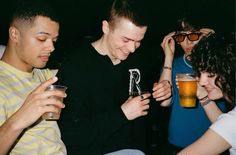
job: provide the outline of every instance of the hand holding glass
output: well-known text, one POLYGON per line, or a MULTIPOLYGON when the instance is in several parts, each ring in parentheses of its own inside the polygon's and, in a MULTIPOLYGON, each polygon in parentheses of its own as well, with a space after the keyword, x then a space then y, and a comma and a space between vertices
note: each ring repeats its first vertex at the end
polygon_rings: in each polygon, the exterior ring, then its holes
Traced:
MULTIPOLYGON (((58 120, 60 117, 60 110, 59 113, 57 113, 49 112, 42 115, 42 118, 46 120, 58 120)), ((58 85, 50 85, 46 90, 46 91, 53 90, 59 90, 64 92, 64 94, 67 88, 66 86, 58 85)), ((61 101, 62 103, 63 99, 62 97, 61 97, 50 96, 56 99, 61 101)))

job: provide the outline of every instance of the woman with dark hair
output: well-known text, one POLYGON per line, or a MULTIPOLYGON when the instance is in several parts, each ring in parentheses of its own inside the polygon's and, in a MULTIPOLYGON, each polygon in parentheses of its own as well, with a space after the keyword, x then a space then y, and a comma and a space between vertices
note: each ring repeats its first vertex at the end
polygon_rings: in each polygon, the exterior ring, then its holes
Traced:
POLYGON ((235 54, 235 36, 234 34, 229 37, 224 37, 214 34, 201 40, 198 44, 193 50, 191 55, 193 68, 197 73, 199 78, 198 93, 197 95, 202 105, 207 108, 205 110, 209 118, 211 116, 211 120, 215 120, 205 134, 194 143, 180 152, 179 155, 204 155, 219 154, 228 149, 230 149, 230 155, 236 155, 236 118, 235 95, 235 63, 236 59, 235 54), (230 112, 223 114, 214 103, 212 100, 217 100, 221 98, 223 98, 233 108, 230 112))

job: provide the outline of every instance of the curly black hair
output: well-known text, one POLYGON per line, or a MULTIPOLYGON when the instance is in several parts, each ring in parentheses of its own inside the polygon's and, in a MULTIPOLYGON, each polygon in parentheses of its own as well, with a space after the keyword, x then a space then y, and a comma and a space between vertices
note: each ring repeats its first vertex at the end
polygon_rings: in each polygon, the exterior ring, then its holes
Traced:
POLYGON ((224 98, 230 103, 234 104, 235 106, 235 63, 236 59, 235 54, 235 34, 231 33, 228 37, 216 34, 212 34, 201 39, 197 45, 194 48, 191 55, 193 68, 199 76, 201 72, 207 72, 211 74, 209 75, 217 75, 216 79, 215 84, 222 90, 224 98))

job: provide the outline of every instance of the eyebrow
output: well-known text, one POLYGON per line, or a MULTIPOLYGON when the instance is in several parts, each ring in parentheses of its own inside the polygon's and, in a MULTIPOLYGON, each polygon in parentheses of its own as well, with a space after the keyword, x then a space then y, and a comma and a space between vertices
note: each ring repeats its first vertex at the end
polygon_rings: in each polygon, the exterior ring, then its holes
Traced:
MULTIPOLYGON (((36 34, 41 34, 49 36, 51 36, 51 34, 47 32, 39 32, 36 34)), ((58 38, 59 34, 58 34, 53 38, 58 38)))
POLYGON ((141 42, 143 40, 141 39, 142 40, 137 40, 137 41, 133 39, 123 36, 124 38, 129 40, 132 41, 137 42, 141 42))
POLYGON ((44 32, 39 32, 36 34, 41 34, 50 35, 50 33, 44 32))

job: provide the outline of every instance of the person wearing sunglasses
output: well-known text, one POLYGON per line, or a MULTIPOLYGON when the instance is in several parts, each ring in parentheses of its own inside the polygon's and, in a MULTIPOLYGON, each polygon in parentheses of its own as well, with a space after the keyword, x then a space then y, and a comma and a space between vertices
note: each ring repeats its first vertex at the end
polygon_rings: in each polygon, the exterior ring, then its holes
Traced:
MULTIPOLYGON (((160 81, 164 80, 169 80, 172 85, 172 95, 173 96, 161 103, 161 106, 166 107, 171 107, 170 111, 170 115, 168 131, 168 143, 163 147, 163 151, 171 151, 162 153, 165 154, 174 154, 178 153, 181 149, 191 144, 197 139, 204 134, 204 133, 209 127, 211 123, 206 114, 203 107, 198 100, 196 107, 192 108, 184 108, 180 106, 179 94, 175 79, 177 73, 193 73, 193 71, 191 63, 191 59, 190 55, 193 48, 199 41, 203 37, 215 32, 213 30, 208 28, 204 28, 197 22, 190 20, 195 18, 185 16, 177 21, 177 27, 175 32, 172 32, 165 36, 161 44, 163 50, 165 55, 164 66, 160 77, 160 81), (177 43, 182 49, 184 54, 180 56, 176 56, 175 46, 177 43)), ((155 91, 158 89, 155 82, 154 84, 153 91, 153 96, 155 99, 158 95, 155 91)), ((224 111, 226 111, 225 105, 222 102, 218 104, 220 108, 224 111)))

